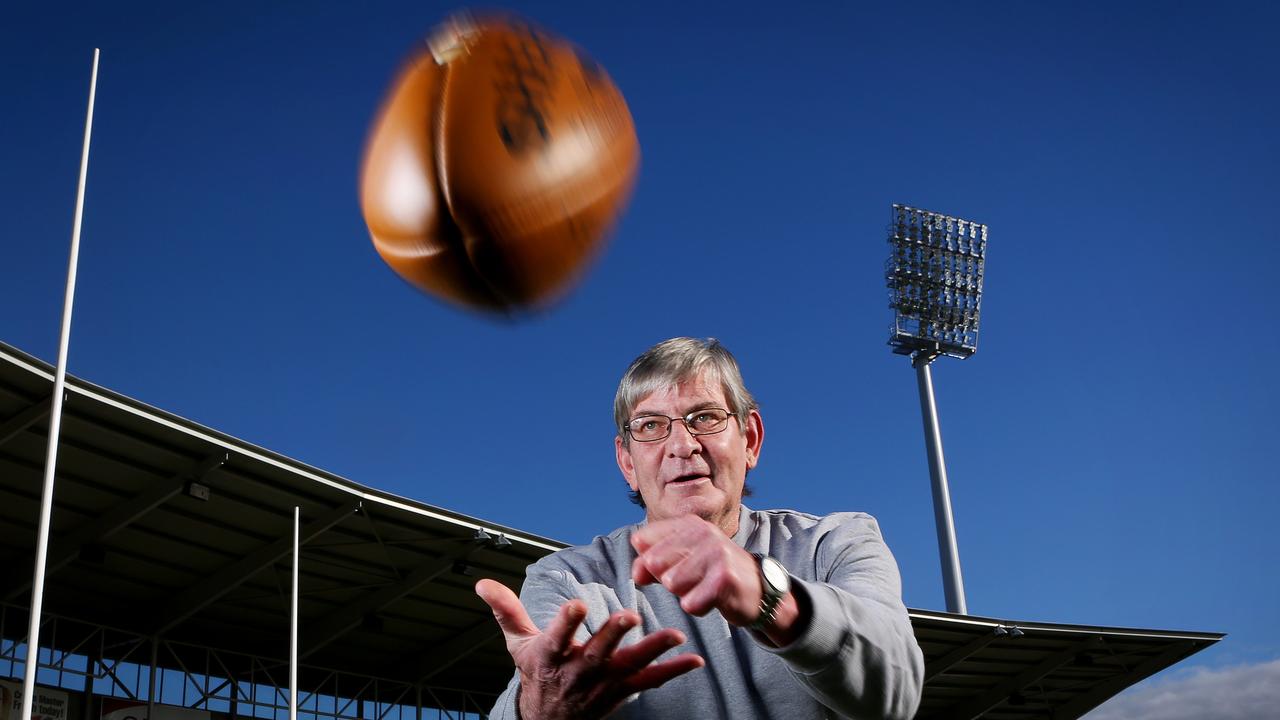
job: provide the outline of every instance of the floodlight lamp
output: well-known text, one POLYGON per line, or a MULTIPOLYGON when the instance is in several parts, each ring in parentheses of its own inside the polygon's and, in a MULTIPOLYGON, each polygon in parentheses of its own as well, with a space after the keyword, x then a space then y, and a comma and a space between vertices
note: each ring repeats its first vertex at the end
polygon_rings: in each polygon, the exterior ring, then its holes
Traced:
POLYGON ((894 203, 888 230, 888 240, 891 250, 886 266, 886 279, 895 316, 889 342, 896 354, 911 355, 923 352, 931 358, 941 354, 964 359, 976 352, 988 226, 979 223, 894 203))

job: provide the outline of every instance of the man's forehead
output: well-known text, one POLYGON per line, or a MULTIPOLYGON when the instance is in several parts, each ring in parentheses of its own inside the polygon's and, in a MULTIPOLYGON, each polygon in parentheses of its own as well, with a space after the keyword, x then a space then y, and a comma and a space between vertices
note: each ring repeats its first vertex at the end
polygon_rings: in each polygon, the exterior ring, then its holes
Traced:
POLYGON ((726 399, 722 386, 714 374, 705 370, 695 375, 661 387, 640 399, 636 404, 636 412, 678 409, 700 405, 710 405, 725 406, 726 399), (668 407, 672 405, 679 406, 675 408, 668 407))

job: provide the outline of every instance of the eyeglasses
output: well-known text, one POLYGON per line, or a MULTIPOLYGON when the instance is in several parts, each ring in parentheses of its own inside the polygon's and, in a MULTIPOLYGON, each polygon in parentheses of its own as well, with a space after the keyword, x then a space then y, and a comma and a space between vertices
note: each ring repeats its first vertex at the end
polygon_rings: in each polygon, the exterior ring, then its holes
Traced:
POLYGON ((624 428, 631 438, 639 442, 653 442, 668 438, 676 421, 682 422, 690 434, 694 436, 707 435, 722 432, 727 426, 727 421, 733 414, 722 408, 704 408, 690 413, 680 418, 675 418, 663 415, 647 415, 638 417, 628 422, 624 428))

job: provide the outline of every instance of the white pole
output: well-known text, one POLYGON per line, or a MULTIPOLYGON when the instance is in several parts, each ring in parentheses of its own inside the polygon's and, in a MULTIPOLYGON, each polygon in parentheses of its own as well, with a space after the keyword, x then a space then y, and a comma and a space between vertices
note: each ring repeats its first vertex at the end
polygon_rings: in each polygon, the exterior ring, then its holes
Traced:
POLYGON ((298 623, 299 572, 300 556, 299 550, 300 522, 300 508, 295 505, 294 522, 291 609, 290 648, 290 709, 289 716, 290 720, 297 720, 297 707, 298 623))
POLYGON ((74 297, 84 200, 99 60, 99 50, 95 47, 82 152, 60 337, 59 351, 53 392, 47 451, 33 581, 21 713, 18 720, 31 719, 36 675, 39 662, 39 642, 49 531, 53 499, 54 481, 65 385, 65 375, 74 297))

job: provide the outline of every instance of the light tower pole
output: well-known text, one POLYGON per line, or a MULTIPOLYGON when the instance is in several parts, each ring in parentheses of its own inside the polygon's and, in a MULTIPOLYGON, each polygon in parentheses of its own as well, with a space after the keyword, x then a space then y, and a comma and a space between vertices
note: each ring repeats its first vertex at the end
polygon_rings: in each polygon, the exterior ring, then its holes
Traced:
POLYGON ((909 356, 916 371, 933 496, 934 509, 947 611, 967 615, 967 610, 949 490, 930 368, 932 362, 943 355, 964 359, 976 352, 988 226, 894 203, 888 235, 891 252, 886 267, 886 278, 895 319, 889 341, 894 353, 909 356))

